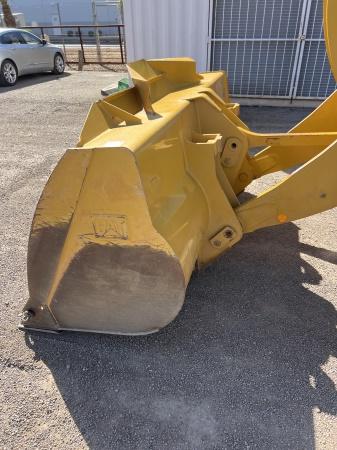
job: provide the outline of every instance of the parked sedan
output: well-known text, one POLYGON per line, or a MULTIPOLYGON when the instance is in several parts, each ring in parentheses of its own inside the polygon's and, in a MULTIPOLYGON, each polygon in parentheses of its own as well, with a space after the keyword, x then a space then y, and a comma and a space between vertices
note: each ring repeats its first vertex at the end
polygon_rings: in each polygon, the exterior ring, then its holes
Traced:
POLYGON ((59 75, 63 73, 65 68, 64 57, 62 49, 45 41, 40 39, 33 34, 22 30, 7 28, 0 28, 0 85, 13 86, 17 81, 18 76, 25 74, 37 73, 46 71, 50 71, 59 75))

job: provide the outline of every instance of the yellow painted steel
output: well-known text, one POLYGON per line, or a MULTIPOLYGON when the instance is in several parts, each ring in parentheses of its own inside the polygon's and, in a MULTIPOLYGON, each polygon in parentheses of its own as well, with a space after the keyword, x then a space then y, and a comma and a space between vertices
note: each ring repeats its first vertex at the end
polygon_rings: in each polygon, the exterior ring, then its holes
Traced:
MULTIPOLYGON (((207 264, 238 242, 244 233, 263 227, 287 222, 334 207, 337 203, 337 178, 335 174, 337 159, 337 125, 334 112, 337 107, 337 93, 333 94, 317 109, 288 133, 266 134, 254 133, 239 119, 239 105, 230 102, 226 77, 223 72, 197 74, 194 61, 188 58, 174 58, 162 60, 137 61, 128 66, 135 86, 98 101, 91 107, 77 146, 67 151, 55 169, 42 194, 33 220, 28 253, 28 274, 30 297, 24 310, 23 327, 53 331, 76 330, 110 333, 137 334, 154 332, 173 320, 183 304, 186 286, 195 267, 207 264), (238 194, 254 179, 268 173, 299 165, 303 165, 275 187, 240 205, 238 194), (250 156, 249 148, 268 146, 254 156, 250 156)), ((337 19, 337 13, 327 0, 324 4, 328 51, 333 69, 336 60, 332 41, 336 28, 330 24, 337 19)))
POLYGON ((337 19, 337 2, 334 0, 323 0, 323 19, 324 31, 326 47, 331 68, 334 75, 335 80, 337 80, 337 29, 336 25, 337 19))

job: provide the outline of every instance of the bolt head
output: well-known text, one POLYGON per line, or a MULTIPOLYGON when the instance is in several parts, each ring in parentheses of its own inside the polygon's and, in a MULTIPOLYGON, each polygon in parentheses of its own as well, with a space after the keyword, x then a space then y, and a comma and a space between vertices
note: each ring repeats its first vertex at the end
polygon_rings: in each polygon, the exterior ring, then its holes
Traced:
POLYGON ((25 310, 23 313, 22 318, 22 322, 26 322, 30 319, 35 315, 33 311, 31 310, 25 310))
POLYGON ((248 179, 248 175, 245 173, 240 173, 239 176, 239 180, 242 182, 246 182, 248 179))
POLYGON ((229 239, 233 237, 233 231, 231 230, 227 230, 224 232, 224 236, 228 239, 229 239))

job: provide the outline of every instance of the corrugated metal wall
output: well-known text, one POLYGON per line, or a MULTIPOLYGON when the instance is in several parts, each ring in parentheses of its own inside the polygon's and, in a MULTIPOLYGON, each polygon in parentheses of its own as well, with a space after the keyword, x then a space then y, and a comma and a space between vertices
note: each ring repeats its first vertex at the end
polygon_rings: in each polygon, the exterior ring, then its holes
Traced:
POLYGON ((128 61, 144 58, 155 58, 189 56, 197 60, 198 70, 206 70, 207 63, 209 12, 209 0, 123 0, 127 55, 128 61))
POLYGON ((224 69, 228 73, 231 93, 236 96, 286 98, 324 98, 336 88, 326 55, 322 25, 322 0, 213 0, 213 21, 211 41, 210 69, 224 69))

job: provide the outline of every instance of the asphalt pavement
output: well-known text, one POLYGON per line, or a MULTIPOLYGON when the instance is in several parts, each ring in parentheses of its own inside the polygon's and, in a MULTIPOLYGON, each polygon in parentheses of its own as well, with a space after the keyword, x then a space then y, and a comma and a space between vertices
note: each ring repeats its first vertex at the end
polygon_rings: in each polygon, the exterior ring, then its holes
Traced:
MULTIPOLYGON (((0 449, 140 449, 189 449, 336 449, 337 445, 337 310, 337 209, 296 222, 263 230, 248 235, 233 249, 204 270, 193 275, 187 291, 185 306, 175 321, 159 333, 147 336, 129 337, 73 333, 52 334, 24 333, 18 330, 19 315, 28 295, 26 275, 26 251, 30 226, 35 206, 45 182, 65 149, 75 144, 91 102, 99 97, 101 88, 124 75, 107 72, 72 72, 60 78, 49 75, 24 77, 14 89, 0 88, 0 400, 0 449)), ((242 107, 242 117, 254 130, 275 131, 287 130, 310 111, 297 108, 242 107)), ((279 173, 254 182, 248 191, 255 194, 287 174, 279 173)))

